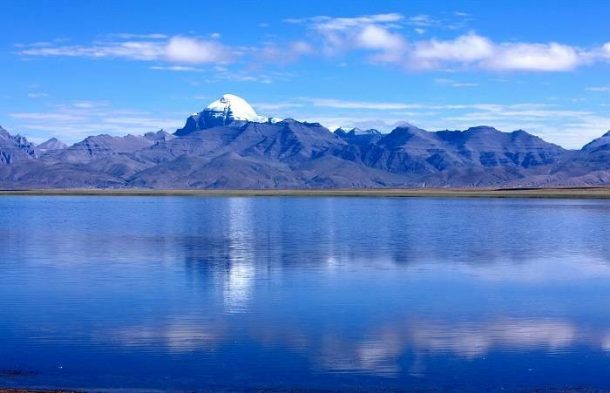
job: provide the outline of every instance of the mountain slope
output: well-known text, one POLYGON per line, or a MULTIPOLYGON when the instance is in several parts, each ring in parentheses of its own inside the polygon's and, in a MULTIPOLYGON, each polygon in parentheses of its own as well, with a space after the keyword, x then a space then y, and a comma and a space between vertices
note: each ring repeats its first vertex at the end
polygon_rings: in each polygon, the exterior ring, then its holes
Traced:
POLYGON ((35 159, 37 156, 35 145, 27 140, 26 138, 19 135, 13 136, 7 132, 4 128, 0 127, 0 165, 6 165, 29 161, 35 159))
POLYGON ((40 154, 44 154, 51 151, 56 151, 66 149, 68 146, 64 143, 60 141, 56 138, 50 138, 50 139, 35 147, 40 152, 40 154))
POLYGON ((162 130, 139 136, 129 135, 122 137, 106 135, 91 136, 67 148, 55 138, 36 146, 20 136, 13 136, 0 127, 0 188, 124 188, 131 187, 154 188, 343 188, 404 187, 492 187, 601 185, 610 183, 610 132, 583 147, 580 151, 566 150, 521 130, 506 133, 487 126, 472 127, 464 131, 448 131, 430 132, 408 124, 403 125, 386 134, 373 130, 337 130, 333 133, 319 124, 302 122, 290 119, 276 121, 261 117, 240 97, 225 95, 197 114, 188 118, 185 127, 171 134, 162 130))

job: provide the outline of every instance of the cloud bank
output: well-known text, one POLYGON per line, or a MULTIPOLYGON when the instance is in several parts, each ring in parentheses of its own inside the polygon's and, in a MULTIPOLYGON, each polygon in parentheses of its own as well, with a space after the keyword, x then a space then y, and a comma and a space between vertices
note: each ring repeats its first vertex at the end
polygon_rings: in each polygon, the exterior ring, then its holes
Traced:
POLYGON ((361 55, 365 61, 375 64, 391 64, 411 72, 443 70, 482 70, 490 72, 561 72, 570 71, 582 66, 610 61, 610 42, 597 47, 583 48, 560 42, 498 42, 472 31, 446 39, 431 38, 419 39, 420 35, 431 27, 447 26, 450 31, 455 24, 437 21, 424 14, 408 17, 398 13, 386 13, 351 17, 339 17, 317 16, 308 18, 283 20, 287 23, 302 26, 305 31, 301 38, 288 42, 277 41, 261 43, 258 47, 231 47, 220 42, 217 35, 213 34, 208 38, 183 35, 169 36, 162 34, 115 34, 104 40, 85 45, 64 45, 52 41, 21 46, 17 52, 21 56, 30 58, 39 56, 74 57, 97 59, 119 59, 163 62, 175 65, 227 64, 243 58, 247 61, 257 62, 263 59, 268 63, 289 63, 305 57, 330 58, 351 54, 361 55), (415 28, 416 39, 410 39, 406 27, 415 28))
MULTIPOLYGON (((407 36, 401 32, 401 24, 406 18, 399 14, 381 14, 350 18, 339 18, 317 17, 302 20, 321 42, 324 54, 335 55, 348 51, 361 50, 369 53, 368 60, 378 63, 393 63, 407 70, 416 71, 447 69, 474 69, 490 71, 529 71, 546 72, 569 71, 581 66, 609 60, 610 56, 610 43, 606 43, 602 47, 582 48, 555 42, 542 43, 530 42, 495 42, 490 38, 471 32, 449 39, 442 40, 434 38, 429 39, 409 40, 407 36)), ((420 26, 425 21, 430 26, 433 22, 421 16, 417 20, 420 26)))

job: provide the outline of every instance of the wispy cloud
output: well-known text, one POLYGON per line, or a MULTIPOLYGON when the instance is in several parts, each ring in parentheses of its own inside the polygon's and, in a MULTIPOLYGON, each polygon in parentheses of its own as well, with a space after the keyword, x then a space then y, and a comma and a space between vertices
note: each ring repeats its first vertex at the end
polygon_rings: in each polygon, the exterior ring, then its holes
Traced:
POLYGON ((312 44, 309 43, 304 40, 298 40, 287 43, 280 44, 275 42, 266 42, 260 50, 253 51, 255 60, 264 63, 272 63, 284 65, 292 63, 305 56, 312 55, 316 52, 312 44))
POLYGON ((17 112, 9 113, 10 117, 18 121, 19 127, 19 132, 25 135, 32 136, 37 140, 43 140, 52 137, 57 137, 69 143, 75 142, 91 135, 95 135, 104 133, 113 135, 138 134, 157 130, 162 128, 173 131, 182 125, 185 117, 184 113, 163 113, 114 108, 108 101, 90 101, 82 100, 63 105, 57 105, 46 111, 38 112, 17 112))
POLYGON ((86 110, 95 109, 99 109, 108 107, 111 104, 107 101, 98 101, 82 100, 80 101, 76 101, 71 104, 72 107, 79 109, 88 109, 86 110))
POLYGON ((303 98, 302 100, 310 103, 316 107, 322 107, 340 109, 355 109, 378 110, 395 110, 418 109, 423 107, 419 104, 409 104, 393 102, 377 102, 355 101, 335 99, 313 98, 303 98))
POLYGON ((251 105, 258 111, 273 111, 289 109, 297 108, 301 108, 305 105, 303 103, 285 102, 272 103, 268 102, 256 102, 251 105))
POLYGON ((284 22, 289 23, 313 25, 315 29, 322 30, 336 30, 338 31, 356 27, 363 25, 375 24, 392 25, 405 19, 405 17, 399 13, 386 13, 382 14, 364 15, 353 17, 341 17, 319 16, 304 18, 300 18, 284 19, 284 22))
POLYGON ((126 40, 135 39, 142 39, 161 40, 169 38, 169 36, 165 34, 161 33, 146 33, 142 34, 136 33, 116 33, 112 34, 108 34, 107 37, 111 39, 128 39, 126 40))
POLYGON ((478 83, 470 82, 461 82, 446 78, 435 78, 434 81, 437 85, 446 86, 456 88, 462 88, 475 87, 479 85, 478 83))
POLYGON ((150 69, 153 70, 163 71, 182 72, 201 72, 205 71, 201 68, 189 66, 175 65, 171 65, 173 66, 151 66, 150 69))
POLYGON ((434 26, 440 23, 440 21, 434 19, 430 16, 425 14, 420 14, 418 15, 412 16, 407 19, 409 24, 413 26, 420 27, 429 27, 434 26))
POLYGON ((598 92, 610 92, 610 85, 606 86, 597 86, 587 87, 586 89, 587 91, 598 92))
POLYGON ((120 34, 115 40, 97 41, 89 45, 59 45, 52 42, 21 47, 18 52, 23 57, 80 57, 94 59, 106 59, 110 58, 145 61, 161 61, 182 64, 219 64, 232 62, 238 55, 238 50, 228 47, 213 39, 202 39, 197 37, 177 36, 168 37, 158 34, 146 36, 138 35, 120 34))
POLYGON ((31 98, 35 99, 48 97, 48 94, 43 92, 31 92, 26 95, 30 98, 31 98))

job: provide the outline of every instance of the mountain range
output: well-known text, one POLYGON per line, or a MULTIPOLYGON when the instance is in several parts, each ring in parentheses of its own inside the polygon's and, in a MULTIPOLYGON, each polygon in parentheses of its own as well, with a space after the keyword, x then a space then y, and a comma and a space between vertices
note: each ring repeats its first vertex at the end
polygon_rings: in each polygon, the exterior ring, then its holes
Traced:
POLYGON ((340 129, 332 132, 318 123, 262 117, 242 98, 228 94, 187 119, 184 127, 171 134, 163 130, 139 136, 122 136, 96 135, 69 146, 54 138, 37 145, 0 127, 0 189, 58 188, 258 189, 323 188, 456 187, 538 187, 606 185, 610 183, 610 131, 578 150, 568 150, 521 130, 506 133, 487 126, 472 127, 464 131, 428 131, 406 124, 384 134, 376 130, 340 129))

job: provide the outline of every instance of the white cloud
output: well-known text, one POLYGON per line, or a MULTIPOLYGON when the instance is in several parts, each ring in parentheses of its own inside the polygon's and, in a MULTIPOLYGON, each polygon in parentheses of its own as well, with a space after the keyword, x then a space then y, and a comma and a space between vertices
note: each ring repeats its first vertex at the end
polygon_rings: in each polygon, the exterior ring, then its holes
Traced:
POLYGON ((164 71, 185 72, 203 72, 204 70, 200 68, 196 67, 188 66, 177 65, 174 65, 170 66, 151 66, 150 69, 155 70, 164 71))
POLYGON ((194 37, 176 36, 166 39, 155 38, 144 38, 136 40, 95 42, 90 45, 55 45, 51 43, 44 45, 27 46, 18 52, 21 56, 28 57, 42 56, 47 57, 55 56, 60 57, 80 57, 96 59, 113 58, 146 61, 164 61, 172 63, 187 64, 226 63, 232 61, 236 55, 231 49, 214 40, 206 40, 194 37))
POLYGON ((354 17, 344 17, 336 18, 325 16, 320 16, 309 18, 284 20, 286 22, 304 24, 322 40, 321 45, 323 54, 333 56, 354 49, 365 49, 383 52, 376 60, 381 61, 388 61, 395 58, 395 53, 400 52, 405 45, 405 38, 389 30, 399 27, 398 23, 405 19, 403 15, 396 13, 384 14, 366 15, 354 17))
POLYGON ((610 58, 610 41, 602 46, 602 53, 604 57, 610 58))
MULTIPOLYGON (((257 47, 230 47, 220 43, 217 32, 204 38, 184 35, 168 36, 160 33, 148 34, 134 34, 124 33, 106 36, 107 40, 95 41, 89 45, 68 45, 63 41, 53 40, 18 46, 18 53, 24 57, 47 56, 80 57, 95 59, 110 58, 171 63, 174 67, 155 65, 153 69, 173 71, 200 71, 186 67, 200 64, 227 64, 243 57, 251 63, 284 64, 296 61, 306 56, 323 55, 333 57, 354 53, 363 55, 365 59, 377 63, 393 64, 401 68, 412 71, 468 69, 495 72, 552 72, 571 71, 581 66, 610 61, 610 42, 598 47, 582 48, 558 42, 496 42, 490 38, 471 32, 447 39, 438 38, 409 40, 403 31, 407 26, 417 30, 417 34, 425 34, 430 27, 448 28, 450 21, 434 19, 426 14, 406 17, 398 12, 350 17, 319 16, 308 18, 284 20, 286 22, 304 25, 308 31, 307 35, 287 42, 269 41, 257 47)), ((457 12, 453 17, 462 22, 470 17, 457 12)))
POLYGON ((374 60, 384 62, 397 62, 402 56, 407 47, 407 42, 401 35, 391 32, 387 29, 374 25, 368 25, 356 34, 355 39, 356 46, 362 48, 376 50, 380 50, 381 53, 373 57, 374 60))
POLYGON ((488 38, 473 33, 469 33, 450 40, 442 41, 434 39, 415 42, 405 59, 407 68, 414 69, 433 69, 459 67, 467 67, 499 71, 569 71, 590 61, 590 55, 570 46, 556 43, 543 44, 531 43, 495 43, 488 38))
POLYGON ((193 64, 216 63, 221 63, 228 62, 233 56, 229 50, 224 46, 215 41, 208 41, 190 37, 179 36, 175 36, 168 41, 164 48, 164 56, 168 61, 176 63, 189 63, 193 64))
MULTIPOLYGON (((590 64, 610 57, 610 42, 601 47, 584 49, 556 42, 545 43, 527 42, 495 42, 489 38, 472 32, 444 40, 434 39, 409 41, 399 30, 406 25, 414 27, 421 36, 432 26, 445 26, 449 24, 434 19, 427 15, 417 15, 408 17, 395 13, 389 14, 366 15, 348 18, 333 18, 326 16, 289 20, 294 23, 306 24, 321 42, 322 53, 331 56, 335 56, 353 51, 374 52, 367 58, 376 62, 393 63, 410 70, 428 70, 464 68, 479 69, 490 71, 519 71, 552 72, 569 71, 583 65, 590 64)), ((454 14, 462 23, 469 19, 469 15, 462 13, 454 14)))
POLYGON ((442 66, 446 63, 469 63, 483 60, 494 56, 494 46, 489 39, 470 33, 448 41, 431 40, 415 42, 408 60, 410 62, 409 66, 419 68, 435 68, 442 66))
POLYGON ((501 70, 528 71, 567 71, 575 69, 585 61, 585 57, 578 53, 577 49, 569 46, 556 43, 542 44, 516 43, 518 44, 502 44, 496 47, 493 54, 482 65, 487 68, 501 70))

